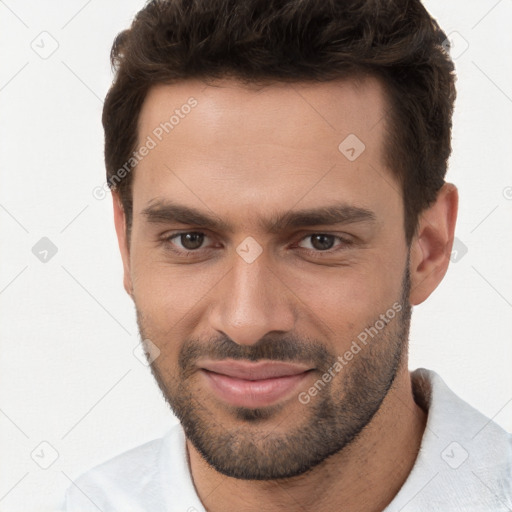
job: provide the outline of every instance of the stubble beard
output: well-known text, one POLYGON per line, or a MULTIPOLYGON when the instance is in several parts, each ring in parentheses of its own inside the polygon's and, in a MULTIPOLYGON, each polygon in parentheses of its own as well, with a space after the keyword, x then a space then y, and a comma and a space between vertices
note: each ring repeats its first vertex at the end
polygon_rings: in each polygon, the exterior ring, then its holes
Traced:
MULTIPOLYGON (((291 361, 314 361, 318 380, 336 360, 338 355, 327 352, 323 345, 317 342, 289 337, 271 338, 254 346, 240 346, 226 338, 207 343, 189 340, 180 350, 177 372, 162 367, 165 361, 155 360, 150 367, 164 397, 179 420, 188 439, 211 467, 227 476, 247 480, 269 480, 289 478, 303 474, 350 445, 371 421, 391 388, 407 351, 411 311, 409 300, 410 282, 407 264, 404 274, 400 299, 401 311, 355 355, 353 359, 305 405, 294 405, 288 414, 293 414, 292 425, 285 433, 279 429, 279 424, 287 424, 288 418, 283 416, 288 402, 263 408, 224 407, 223 416, 228 410, 232 419, 228 425, 223 422, 212 400, 193 391, 197 368, 194 364, 198 357, 228 358, 249 360, 268 359, 291 361)), ((138 309, 137 318, 142 339, 150 339, 160 348, 166 342, 155 337, 138 309)))

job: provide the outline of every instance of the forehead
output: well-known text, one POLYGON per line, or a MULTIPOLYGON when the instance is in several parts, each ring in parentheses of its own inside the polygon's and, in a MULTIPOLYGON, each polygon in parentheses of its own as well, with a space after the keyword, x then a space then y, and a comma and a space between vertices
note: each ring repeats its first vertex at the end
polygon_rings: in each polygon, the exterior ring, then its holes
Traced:
POLYGON ((141 211, 147 203, 159 197, 179 197, 198 206, 210 205, 218 210, 227 204, 251 207, 256 213, 258 202, 271 207, 275 205, 290 209, 299 198, 304 208, 318 206, 319 202, 344 200, 348 205, 356 201, 361 207, 373 205, 372 193, 382 195, 382 175, 388 183, 393 177, 384 166, 385 100, 384 90, 377 79, 369 78, 362 80, 347 79, 321 83, 278 83, 262 86, 248 86, 233 79, 224 79, 208 85, 198 80, 189 80, 170 85, 157 85, 149 91, 139 117, 139 145, 151 138, 155 145, 137 166, 134 175, 134 209, 137 202, 141 211))
MULTIPOLYGON (((378 79, 368 76, 327 82, 271 83, 267 85, 244 84, 234 79, 220 79, 208 85, 198 80, 186 80, 171 85, 159 84, 149 90, 139 116, 139 135, 149 133, 163 121, 168 120, 175 110, 180 111, 192 97, 197 100, 199 108, 194 108, 194 113, 200 112, 201 121, 204 131, 221 124, 224 128, 231 127, 233 131, 241 127, 248 136, 252 128, 267 128, 266 132, 258 129, 258 140, 266 134, 273 142, 288 141, 290 133, 295 133, 299 127, 306 126, 339 135, 356 131, 363 136, 381 121, 385 112, 386 102, 383 87, 378 79)), ((187 135, 186 127, 172 133, 175 142, 179 142, 180 131, 187 135)))

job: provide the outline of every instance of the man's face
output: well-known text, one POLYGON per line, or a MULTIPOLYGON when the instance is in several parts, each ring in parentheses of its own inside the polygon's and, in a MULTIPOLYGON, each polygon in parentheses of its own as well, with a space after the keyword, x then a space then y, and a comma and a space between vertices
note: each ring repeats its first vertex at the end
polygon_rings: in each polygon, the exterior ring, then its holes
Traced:
POLYGON ((281 478, 300 474, 349 444, 377 412, 405 358, 410 311, 403 205, 399 184, 384 164, 385 101, 380 83, 371 79, 359 85, 351 80, 317 84, 278 84, 252 90, 234 81, 225 80, 212 87, 198 81, 154 87, 147 97, 139 121, 139 146, 152 139, 156 144, 135 168, 133 180, 133 220, 129 252, 125 257, 125 282, 135 302, 142 339, 148 339, 161 350, 151 367, 164 395, 182 423, 189 440, 213 467, 230 476, 252 479, 281 478), (171 127, 161 128, 175 114, 171 127))

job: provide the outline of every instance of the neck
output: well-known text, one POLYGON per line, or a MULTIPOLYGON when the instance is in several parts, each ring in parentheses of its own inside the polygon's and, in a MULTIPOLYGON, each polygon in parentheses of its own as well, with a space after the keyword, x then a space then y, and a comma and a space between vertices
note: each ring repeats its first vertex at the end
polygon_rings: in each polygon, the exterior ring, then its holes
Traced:
POLYGON ((409 475, 417 456, 426 423, 426 414, 414 401, 409 373, 406 367, 397 374, 395 381, 379 410, 368 425, 350 445, 302 475, 288 479, 268 481, 240 480, 223 475, 210 466, 187 440, 191 474, 198 495, 208 512, 222 512, 226 510, 263 511, 269 512, 285 510, 292 512, 315 511, 332 508, 332 503, 343 504, 343 510, 357 510, 363 512, 377 512, 383 510, 392 500, 409 475))

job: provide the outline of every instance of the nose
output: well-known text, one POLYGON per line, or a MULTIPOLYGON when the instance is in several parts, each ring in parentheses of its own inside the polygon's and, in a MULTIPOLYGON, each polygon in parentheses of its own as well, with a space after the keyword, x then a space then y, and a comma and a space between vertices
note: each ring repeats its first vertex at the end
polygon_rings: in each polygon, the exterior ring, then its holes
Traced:
POLYGON ((213 300, 214 305, 210 311, 210 327, 228 336, 231 340, 240 345, 250 345, 255 344, 262 338, 270 333, 285 333, 294 329, 295 317, 292 295, 286 285, 277 275, 277 271, 270 268, 268 259, 262 254, 254 261, 249 263, 235 253, 233 257, 233 266, 231 270, 216 288, 213 300))

